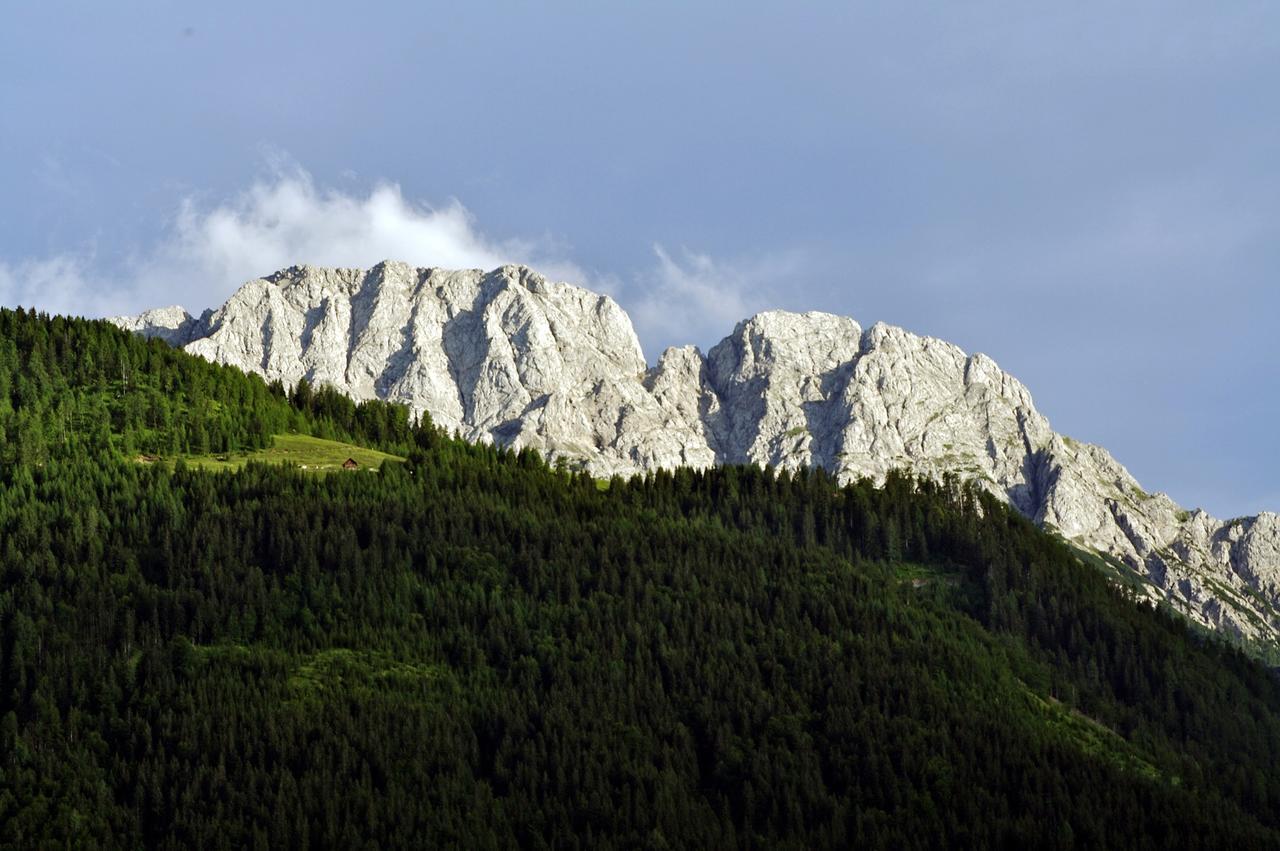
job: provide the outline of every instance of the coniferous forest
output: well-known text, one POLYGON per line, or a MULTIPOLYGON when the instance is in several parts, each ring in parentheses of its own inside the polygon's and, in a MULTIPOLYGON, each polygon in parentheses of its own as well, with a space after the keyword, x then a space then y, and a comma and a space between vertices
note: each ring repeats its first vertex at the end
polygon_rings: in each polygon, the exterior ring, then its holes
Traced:
POLYGON ((325 388, 283 388, 97 323, 0 309, 0 843, 10 847, 315 848, 839 848, 1280 848, 1280 684, 1270 671, 1223 642, 1192 634, 1178 618, 1135 602, 1066 546, 975 488, 903 477, 840 486, 821 472, 780 473, 741 466, 602 481, 546 465, 536 453, 465 444, 385 403, 355 403, 325 388), (321 475, 261 463, 217 474, 187 466, 183 456, 263 447, 287 431, 341 439, 405 456, 377 472, 321 475))

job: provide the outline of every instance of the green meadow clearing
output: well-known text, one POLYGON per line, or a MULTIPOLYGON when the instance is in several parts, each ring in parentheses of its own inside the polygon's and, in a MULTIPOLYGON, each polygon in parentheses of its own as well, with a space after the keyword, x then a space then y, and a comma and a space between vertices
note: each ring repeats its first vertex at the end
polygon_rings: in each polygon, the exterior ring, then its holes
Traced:
POLYGON ((349 457, 358 464, 358 470, 376 470, 384 460, 403 461, 401 457, 347 443, 299 434, 277 434, 270 448, 247 453, 222 453, 184 457, 188 465, 210 470, 232 470, 242 468, 250 461, 295 465, 305 470, 323 473, 344 471, 342 466, 349 457))

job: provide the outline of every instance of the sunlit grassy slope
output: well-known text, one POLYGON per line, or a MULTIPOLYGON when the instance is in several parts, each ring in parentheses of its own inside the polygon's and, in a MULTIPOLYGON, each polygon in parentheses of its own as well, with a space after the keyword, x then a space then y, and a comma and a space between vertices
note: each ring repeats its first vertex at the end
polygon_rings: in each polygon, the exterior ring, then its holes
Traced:
POLYGON ((186 460, 189 465, 212 470, 239 469, 250 461, 296 465, 305 470, 323 473, 343 471, 342 465, 349 457, 359 465, 357 471, 376 470, 384 460, 404 461, 401 457, 347 443, 298 434, 277 434, 271 448, 245 453, 233 453, 187 456, 186 460))

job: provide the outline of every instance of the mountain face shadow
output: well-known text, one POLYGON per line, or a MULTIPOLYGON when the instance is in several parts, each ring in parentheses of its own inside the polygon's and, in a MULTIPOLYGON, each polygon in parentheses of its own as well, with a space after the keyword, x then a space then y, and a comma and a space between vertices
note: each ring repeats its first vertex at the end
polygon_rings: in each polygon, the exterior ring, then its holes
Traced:
POLYGON ((765 396, 769 383, 767 376, 758 376, 741 383, 731 383, 728 375, 721 375, 720 362, 727 359, 732 361, 727 368, 728 373, 733 373, 744 360, 743 341, 736 334, 723 340, 708 352, 705 367, 707 383, 720 401, 718 415, 712 417, 707 426, 721 436, 717 463, 740 464, 750 463, 747 452, 758 433, 758 426, 766 411, 765 396))
POLYGON ((819 389, 822 399, 803 403, 802 408, 810 438, 810 465, 821 467, 834 475, 838 471, 840 456, 843 450, 843 429, 833 428, 833 423, 840 421, 851 421, 851 414, 844 402, 845 391, 853 375, 857 361, 856 357, 819 375, 819 389), (843 408, 843 417, 837 418, 835 413, 843 408))
POLYGON ((375 391, 380 398, 390 399, 391 390, 404 379, 415 362, 415 332, 418 320, 419 308, 416 301, 412 308, 409 320, 399 329, 400 341, 398 348, 388 356, 383 368, 375 380, 375 391))
POLYGON ((274 344, 274 313, 269 310, 264 317, 260 329, 262 350, 261 369, 264 373, 268 371, 274 344))
POLYGON ((385 271, 380 267, 375 267, 362 278, 359 286, 349 299, 350 314, 347 332, 347 362, 345 372, 350 369, 352 357, 356 351, 358 342, 368 328, 382 290, 381 284, 385 278, 385 271))
POLYGON ((1011 504, 1026 517, 1035 518, 1041 511, 1043 500, 1048 488, 1049 468, 1049 455, 1047 449, 1043 448, 1025 454, 1021 468, 1023 481, 1008 488, 1006 492, 1011 504))
MULTIPOLYGON (((419 276, 410 296, 410 311, 408 319, 399 329, 399 345, 387 358, 375 381, 375 391, 380 398, 390 399, 392 389, 404 379, 417 360, 415 342, 421 307, 420 295, 429 275, 429 270, 419 270, 419 276)), ((371 321, 372 306, 365 322, 371 321)))
POLYGON ((329 309, 329 299, 326 297, 321 304, 311 308, 304 313, 304 324, 299 339, 301 350, 304 355, 311 348, 315 330, 321 322, 329 309))
POLYGON ((499 273, 490 273, 481 280, 470 305, 452 316, 444 323, 442 330, 442 344, 448 363, 449 372, 457 389, 463 422, 470 426, 475 426, 475 392, 481 377, 480 367, 484 359, 483 310, 508 284, 499 273))

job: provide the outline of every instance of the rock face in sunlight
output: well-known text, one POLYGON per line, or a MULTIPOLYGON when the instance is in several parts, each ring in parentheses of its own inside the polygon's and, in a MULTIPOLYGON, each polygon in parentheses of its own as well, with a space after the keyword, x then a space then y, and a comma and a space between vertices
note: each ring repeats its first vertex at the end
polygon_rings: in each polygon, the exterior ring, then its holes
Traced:
POLYGON ((470 439, 535 449, 601 476, 671 467, 753 462, 788 469, 820 465, 845 481, 902 467, 933 477, 953 472, 1002 497, 1029 517, 1073 541, 1124 563, 1141 578, 1140 594, 1167 601, 1200 623, 1251 638, 1276 638, 1280 630, 1280 519, 1272 513, 1222 523, 1201 511, 1186 512, 1162 494, 1149 495, 1105 450, 1055 434, 1023 385, 982 354, 968 355, 954 345, 879 323, 864 330, 853 319, 820 313, 765 312, 743 321, 705 355, 694 347, 669 348, 650 369, 626 313, 611 299, 513 265, 492 271, 423 269, 387 261, 369 270, 294 267, 246 284, 223 306, 196 319, 177 307, 111 320, 127 330, 160 338, 199 355, 291 384, 302 378, 331 385, 357 398, 401 402, 470 439))
POLYGON ((116 317, 110 320, 122 328, 149 337, 156 337, 176 346, 183 346, 191 340, 194 330, 201 326, 199 321, 193 318, 180 306, 168 307, 152 309, 133 317, 116 317))

